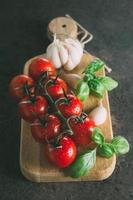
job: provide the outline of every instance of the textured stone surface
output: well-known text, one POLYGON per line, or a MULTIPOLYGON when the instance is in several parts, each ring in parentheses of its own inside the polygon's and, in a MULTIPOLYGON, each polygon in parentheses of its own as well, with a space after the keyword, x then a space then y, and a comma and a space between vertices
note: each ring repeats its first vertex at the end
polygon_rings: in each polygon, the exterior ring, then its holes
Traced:
POLYGON ((132 82, 133 78, 133 1, 129 0, 86 0, 82 1, 76 0, 68 0, 64 1, 58 0, 53 1, 51 0, 26 0, 20 1, 16 0, 10 1, 1 1, 0 10, 0 89, 1 93, 0 104, 0 200, 19 200, 23 199, 42 200, 46 199, 50 200, 55 199, 73 200, 77 199, 112 200, 133 200, 133 152, 132 148, 133 140, 133 108, 132 104, 133 100, 133 86, 132 82), (115 171, 111 177, 105 181, 99 182, 57 183, 36 184, 28 181, 21 175, 19 167, 19 149, 20 119, 18 118, 16 106, 8 96, 8 83, 12 76, 22 72, 23 66, 26 60, 45 51, 48 40, 46 36, 46 31, 47 23, 54 17, 63 15, 69 13, 91 32, 93 33, 94 37, 93 41, 86 46, 87 50, 105 60, 109 66, 113 68, 112 76, 119 81, 119 87, 111 93, 110 98, 111 110, 113 117, 113 125, 114 133, 123 135, 127 137, 131 145, 131 152, 126 156, 119 158, 115 171))

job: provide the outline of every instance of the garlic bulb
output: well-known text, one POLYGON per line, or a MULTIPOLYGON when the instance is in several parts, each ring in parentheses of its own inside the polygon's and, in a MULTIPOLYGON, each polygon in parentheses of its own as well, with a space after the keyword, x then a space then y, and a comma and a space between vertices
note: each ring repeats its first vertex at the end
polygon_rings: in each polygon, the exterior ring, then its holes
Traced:
POLYGON ((106 121, 107 115, 107 111, 103 105, 102 106, 102 102, 100 105, 95 108, 89 113, 89 117, 94 121, 96 125, 100 125, 104 123, 106 121))
POLYGON ((53 43, 49 45, 46 51, 46 54, 48 58, 52 60, 53 63, 57 69, 61 67, 63 65, 67 63, 68 57, 68 51, 66 49, 58 39, 55 39, 53 43))
POLYGON ((63 69, 61 72, 61 76, 65 81, 68 85, 74 89, 78 88, 77 87, 78 82, 81 80, 81 76, 77 74, 69 73, 70 74, 66 73, 63 69))
POLYGON ((65 69, 69 71, 73 70, 80 62, 81 59, 83 55, 83 48, 81 44, 78 40, 73 40, 75 39, 68 38, 63 41, 60 41, 58 38, 57 40, 55 35, 54 37, 54 41, 47 47, 46 54, 49 59, 51 59, 57 69, 63 66, 64 66, 65 69))

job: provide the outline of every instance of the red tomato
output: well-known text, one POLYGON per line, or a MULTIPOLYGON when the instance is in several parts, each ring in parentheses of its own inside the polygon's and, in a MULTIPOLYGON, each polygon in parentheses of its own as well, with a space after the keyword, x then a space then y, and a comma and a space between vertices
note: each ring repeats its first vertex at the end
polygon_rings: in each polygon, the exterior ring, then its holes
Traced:
POLYGON ((59 146, 55 147, 53 145, 49 144, 47 144, 45 148, 45 152, 44 152, 48 161, 54 164, 58 167, 60 168, 64 168, 70 165, 74 160, 76 156, 77 152, 76 146, 75 145, 72 139, 68 137, 64 136, 66 137, 61 138, 59 142, 59 146))
POLYGON ((29 74, 33 79, 37 81, 41 74, 44 72, 48 71, 49 73, 49 75, 55 75, 56 71, 54 66, 50 60, 43 58, 35 58, 29 66, 29 74))
POLYGON ((50 140, 52 139, 60 133, 61 122, 60 121, 55 115, 50 115, 46 116, 45 120, 42 120, 42 122, 38 119, 35 120, 31 125, 31 129, 32 135, 36 141, 40 143, 44 143, 45 141, 50 140))
POLYGON ((86 118, 82 120, 78 120, 78 118, 74 118, 70 119, 70 126, 74 134, 73 136, 72 134, 72 137, 76 144, 79 145, 85 146, 91 143, 92 142, 91 140, 91 136, 93 129, 95 126, 94 120, 93 122, 88 116, 86 118))
POLYGON ((76 96, 69 94, 66 96, 68 97, 63 100, 65 101, 59 101, 61 102, 57 103, 58 108, 64 117, 68 118, 74 115, 77 116, 79 116, 80 115, 82 111, 82 107, 83 107, 81 102, 76 96))
POLYGON ((53 77, 49 77, 51 78, 49 79, 53 81, 51 82, 47 85, 47 90, 49 95, 55 100, 59 98, 64 97, 64 93, 63 90, 64 90, 66 94, 67 92, 67 84, 60 78, 58 76, 57 80, 56 77, 52 76, 53 77))
POLYGON ((28 88, 29 87, 33 86, 34 82, 33 83, 33 79, 26 75, 18 75, 14 77, 11 81, 9 86, 9 90, 10 94, 14 100, 18 102, 27 95, 26 92, 25 88, 25 84, 27 84, 28 88))
POLYGON ((29 97, 24 98, 20 103, 19 101, 19 111, 20 115, 25 121, 29 122, 33 122, 36 118, 40 117, 44 117, 44 116, 46 113, 48 104, 47 103, 46 99, 44 97, 40 96, 36 96, 34 100, 34 98, 30 100, 29 97))

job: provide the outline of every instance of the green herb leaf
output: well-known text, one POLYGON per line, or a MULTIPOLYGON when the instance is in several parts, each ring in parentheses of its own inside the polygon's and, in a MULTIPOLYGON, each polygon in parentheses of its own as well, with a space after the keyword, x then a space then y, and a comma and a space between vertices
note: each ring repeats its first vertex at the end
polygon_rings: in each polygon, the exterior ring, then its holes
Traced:
POLYGON ((77 157, 75 161, 67 168, 67 174, 72 177, 75 178, 77 178, 83 176, 95 165, 96 159, 96 149, 92 150, 88 149, 90 150, 88 150, 80 155, 78 156, 77 157))
POLYGON ((93 74, 94 74, 94 73, 102 68, 105 64, 104 62, 99 59, 97 59, 95 60, 90 63, 89 64, 86 68, 84 72, 86 74, 90 74, 88 73, 93 74))
POLYGON ((84 78, 82 79, 86 82, 90 82, 89 81, 95 78, 95 75, 91 74, 85 74, 84 78))
POLYGON ((91 93, 93 93, 97 96, 101 98, 102 98, 105 91, 105 87, 103 85, 100 81, 101 80, 97 80, 99 79, 97 78, 94 79, 89 81, 89 84, 88 82, 90 89, 91 93))
POLYGON ((90 90, 87 82, 81 81, 80 81, 77 86, 76 92, 76 96, 82 101, 86 100, 89 94, 90 90))
POLYGON ((119 155, 128 153, 130 148, 129 145, 129 144, 126 138, 125 138, 121 136, 117 136, 115 137, 114 137, 112 141, 111 142, 111 143, 113 146, 115 153, 119 155))
POLYGON ((91 138, 96 144, 102 145, 104 143, 105 139, 100 129, 98 128, 94 128, 91 138))
POLYGON ((106 90, 110 91, 117 87, 118 86, 118 82, 107 76, 103 77, 97 77, 99 81, 103 84, 106 90))
POLYGON ((114 153, 114 150, 112 144, 108 143, 104 143, 103 145, 98 147, 98 154, 103 157, 108 158, 112 157, 114 153))

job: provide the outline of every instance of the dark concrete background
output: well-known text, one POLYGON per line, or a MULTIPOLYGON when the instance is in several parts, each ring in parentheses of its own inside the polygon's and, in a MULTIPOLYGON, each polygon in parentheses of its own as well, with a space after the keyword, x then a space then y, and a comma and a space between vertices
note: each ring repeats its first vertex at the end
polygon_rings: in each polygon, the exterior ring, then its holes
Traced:
POLYGON ((133 0, 81 0, 54 0, 11 0, 0 0, 0 89, 1 93, 0 102, 0 200, 19 200, 23 199, 42 200, 46 199, 51 200, 56 199, 60 200, 67 199, 73 200, 77 199, 112 200, 133 200, 133 152, 132 148, 133 138, 133 86, 133 0), (127 137, 131 145, 131 152, 126 156, 119 158, 115 171, 109 179, 101 182, 56 183, 48 183, 38 184, 27 181, 21 174, 19 166, 19 153, 20 131, 20 120, 17 114, 17 110, 16 106, 8 96, 8 83, 12 76, 22 72, 23 66, 26 60, 45 51, 46 46, 49 42, 46 35, 47 23, 54 17, 63 15, 69 13, 91 32, 93 33, 94 37, 93 41, 86 46, 87 50, 105 60, 109 66, 113 68, 112 76, 119 81, 119 87, 110 94, 111 111, 113 116, 113 129, 115 134, 120 134, 127 137))

